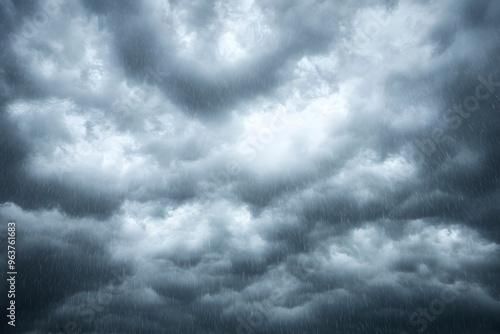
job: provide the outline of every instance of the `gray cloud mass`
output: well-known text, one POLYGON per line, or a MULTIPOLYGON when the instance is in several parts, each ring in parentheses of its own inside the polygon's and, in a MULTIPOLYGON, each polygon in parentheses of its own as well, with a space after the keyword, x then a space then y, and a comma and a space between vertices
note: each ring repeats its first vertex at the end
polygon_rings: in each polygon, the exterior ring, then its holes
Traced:
MULTIPOLYGON (((500 333, 500 276, 500 136, 500 2, 493 0, 393 0, 389 1, 299 0, 186 1, 180 0, 103 1, 91 0, 5 0, 0 3, 0 188, 1 249, 7 249, 7 222, 16 221, 16 327, 3 320, 1 333, 164 333, 237 334, 246 333, 500 333)), ((6 282, 7 252, 0 257, 1 279, 6 282)), ((2 284, 0 307, 8 308, 7 288, 2 284)))

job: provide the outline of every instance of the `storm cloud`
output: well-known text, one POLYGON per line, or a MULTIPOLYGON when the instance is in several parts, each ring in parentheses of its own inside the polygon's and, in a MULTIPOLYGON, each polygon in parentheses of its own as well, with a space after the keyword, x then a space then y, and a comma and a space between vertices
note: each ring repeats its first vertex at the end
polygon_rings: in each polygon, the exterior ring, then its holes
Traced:
MULTIPOLYGON (((7 249, 7 222, 16 221, 17 307, 16 328, 2 321, 2 332, 24 333, 471 333, 498 333, 500 304, 500 176, 500 2, 493 0, 386 1, 306 0, 185 1, 179 0, 106 1, 88 0, 5 1, 0 4, 0 188, 1 248, 7 249)), ((0 257, 1 279, 5 281, 7 255, 0 257)), ((7 291, 2 285, 0 307, 8 306, 7 291)))

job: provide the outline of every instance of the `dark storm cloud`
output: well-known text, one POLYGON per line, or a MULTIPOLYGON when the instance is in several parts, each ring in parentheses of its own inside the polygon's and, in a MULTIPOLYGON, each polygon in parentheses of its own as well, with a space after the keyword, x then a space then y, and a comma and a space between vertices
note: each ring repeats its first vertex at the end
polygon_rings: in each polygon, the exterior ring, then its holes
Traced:
MULTIPOLYGON (((2 25, 6 28, 2 30, 1 37, 4 47, 1 52, 2 64, 1 72, 2 94, 5 99, 0 107, 0 164, 2 172, 0 179, 0 202, 13 202, 27 209, 46 208, 57 208, 71 215, 77 216, 92 215, 102 217, 109 216, 119 205, 121 201, 119 196, 95 189, 89 189, 85 186, 80 186, 56 179, 50 179, 40 180, 33 177, 31 171, 26 169, 26 160, 34 149, 23 137, 16 125, 11 123, 5 114, 6 104, 16 99, 24 99, 28 100, 46 97, 48 90, 42 85, 37 83, 37 77, 31 74, 28 66, 19 62, 10 42, 17 39, 27 39, 32 36, 27 34, 21 29, 36 19, 36 13, 44 11, 42 5, 32 1, 18 2, 14 4, 9 1, 1 5, 2 25)), ((51 131, 53 124, 45 122, 46 129, 39 125, 38 132, 51 131)))
POLYGON ((229 333, 418 333, 495 333, 500 327, 495 316, 499 309, 498 172, 500 83, 498 34, 500 6, 496 1, 445 0, 437 1, 268 1, 217 3, 198 1, 82 1, 68 3, 30 39, 20 35, 26 21, 34 18, 44 2, 4 2, 0 8, 2 45, 0 132, 0 219, 18 221, 20 323, 24 332, 229 333))
POLYGON ((84 185, 80 186, 74 183, 65 182, 59 179, 49 179, 39 180, 32 176, 30 171, 26 169, 25 163, 28 155, 32 148, 23 141, 13 125, 0 114, 1 119, 0 126, 1 131, 0 138, 0 151, 2 176, 0 180, 0 202, 13 202, 26 209, 49 208, 57 208, 72 216, 79 216, 92 215, 98 217, 106 217, 118 208, 121 202, 119 195, 109 193, 108 191, 90 188, 84 185))
MULTIPOLYGON (((112 1, 102 4, 94 0, 84 1, 87 8, 102 16, 113 34, 118 58, 122 61, 124 67, 130 75, 141 81, 148 77, 148 69, 157 72, 154 79, 168 97, 182 106, 187 114, 205 118, 220 116, 236 103, 271 91, 285 79, 289 61, 298 59, 305 54, 322 53, 334 41, 338 33, 339 24, 349 19, 362 4, 301 2, 279 3, 261 1, 262 9, 274 14, 275 21, 270 22, 274 30, 274 36, 261 45, 266 50, 259 55, 230 66, 217 65, 210 69, 200 69, 178 56, 171 40, 173 33, 172 25, 156 27, 150 20, 151 6, 142 6, 135 2, 125 3, 112 1)), ((170 5, 176 10, 184 10, 188 12, 186 22, 195 32, 204 35, 203 30, 210 29, 210 25, 216 25, 220 17, 215 17, 214 3, 173 1, 170 5)), ((207 58, 213 51, 213 45, 206 44, 207 58)))
POLYGON ((17 61, 16 56, 13 52, 11 43, 16 37, 17 30, 23 27, 23 20, 31 14, 37 9, 35 1, 15 1, 17 2, 6 1, 0 7, 0 28, 1 26, 0 39, 1 46, 0 55, 0 60, 2 64, 0 75, 0 82, 2 86, 1 93, 1 97, 2 109, 5 102, 15 96, 32 97, 39 97, 43 91, 43 87, 39 87, 30 80, 29 74, 24 64, 17 61))
POLYGON ((484 36, 484 42, 475 47, 472 58, 459 60, 462 68, 459 72, 451 72, 448 66, 432 73, 441 83, 430 84, 439 102, 439 121, 429 128, 416 134, 411 140, 417 152, 415 158, 422 162, 419 183, 398 216, 424 217, 428 216, 453 218, 469 222, 472 226, 485 229, 491 237, 499 238, 495 227, 497 219, 490 218, 498 213, 497 206, 491 204, 499 200, 498 185, 498 130, 500 119, 499 107, 500 99, 498 61, 499 47, 488 36, 498 29, 499 22, 490 15, 495 11, 495 4, 490 3, 489 17, 485 15, 475 19, 476 24, 472 27, 464 22, 465 32, 478 36, 484 36))
MULTIPOLYGON (((33 319, 17 325, 21 331, 28 331, 33 329, 33 325, 38 321, 51 318, 51 313, 57 305, 69 296, 84 291, 91 292, 112 283, 118 285, 122 283, 124 277, 131 272, 130 266, 123 262, 112 259, 109 251, 108 244, 113 235, 113 227, 107 227, 84 219, 75 221, 68 224, 68 220, 60 214, 52 214, 48 213, 35 216, 29 216, 20 209, 12 206, 4 205, 1 217, 2 221, 9 221, 14 217, 20 220, 16 230, 16 248, 19 256, 16 262, 16 268, 20 274, 17 278, 16 285, 16 302, 19 308, 19 318, 33 319)), ((7 307, 6 300, 2 299, 2 307, 7 307)), ((2 245, 6 246, 6 239, 2 239, 2 245)), ((2 258, 2 265, 6 267, 6 261, 2 258)), ((8 330, 6 324, 2 323, 3 329, 8 330)), ((6 291, 2 288, 2 293, 6 295, 6 291)))
MULTIPOLYGON (((479 228, 475 208, 498 199, 498 149, 497 129, 500 118, 498 103, 500 98, 498 64, 498 45, 489 37, 500 23, 490 14, 475 18, 476 24, 472 27, 467 23, 470 15, 465 4, 460 4, 464 12, 443 20, 454 20, 460 22, 460 28, 454 34, 464 33, 482 34, 485 42, 476 48, 471 58, 461 60, 462 66, 460 73, 450 72, 449 66, 445 64, 431 73, 412 73, 412 79, 399 80, 399 88, 395 91, 395 78, 400 78, 406 74, 392 73, 388 80, 390 99, 401 100, 405 103, 428 106, 438 101, 439 120, 426 129, 413 132, 397 132, 383 124, 376 118, 362 123, 374 129, 379 135, 374 145, 379 148, 383 159, 410 143, 416 151, 414 158, 421 162, 418 181, 409 187, 401 185, 392 193, 380 183, 375 186, 381 193, 371 202, 361 204, 355 194, 348 196, 343 189, 331 189, 327 194, 320 192, 311 202, 314 206, 306 210, 306 217, 315 220, 347 221, 351 222, 371 220, 382 217, 407 218, 422 218, 429 217, 452 218, 465 221, 479 228), (479 102, 473 113, 463 110, 464 116, 453 110, 455 106, 475 98, 478 85, 482 92, 487 91, 488 97, 479 102), (408 100, 407 94, 414 94, 417 87, 424 87, 417 100, 408 100), (468 158, 466 149, 477 161, 459 160, 468 158), (436 131, 438 131, 440 141, 436 142, 436 131), (493 87, 487 87, 485 83, 492 82, 493 87), (460 123, 449 124, 452 120, 460 123)), ((251 185, 241 184, 242 195, 246 202, 253 204, 262 203, 269 204, 270 200, 283 194, 290 197, 290 190, 280 192, 274 184, 279 178, 273 180, 253 181, 251 185)), ((288 177, 282 183, 290 189, 303 188, 305 184, 288 177)), ((359 120, 352 123, 351 133, 361 132, 359 120)), ((479 224, 489 226, 488 233, 496 224, 494 220, 488 219, 479 224)), ((491 205, 489 211, 497 212, 497 205, 491 205)), ((402 104, 395 104, 392 108, 399 108, 402 104)), ((440 43, 433 38, 431 43, 440 43)), ((366 177, 364 182, 371 182, 366 177)))

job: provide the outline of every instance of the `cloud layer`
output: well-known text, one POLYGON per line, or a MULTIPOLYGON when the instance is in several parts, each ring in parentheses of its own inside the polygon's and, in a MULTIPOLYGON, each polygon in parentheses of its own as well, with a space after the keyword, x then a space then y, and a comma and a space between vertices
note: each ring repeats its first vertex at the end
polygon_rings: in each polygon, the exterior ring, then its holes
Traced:
MULTIPOLYGON (((38 1, 4 1, 0 6, 0 220, 17 222, 18 291, 18 322, 15 332, 34 333, 440 333, 498 333, 500 258, 499 210, 500 44, 500 3, 494 0, 380 1, 153 1, 42 0, 38 1)), ((7 307, 6 298, 0 298, 0 306, 7 307)))

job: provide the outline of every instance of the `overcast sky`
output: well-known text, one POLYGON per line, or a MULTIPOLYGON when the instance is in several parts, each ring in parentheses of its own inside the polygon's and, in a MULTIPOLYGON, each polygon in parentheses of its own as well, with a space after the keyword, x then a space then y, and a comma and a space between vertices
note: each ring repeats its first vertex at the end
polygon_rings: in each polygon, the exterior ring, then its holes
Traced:
MULTIPOLYGON (((494 0, 233 0, 229 1, 175 0, 56 0, 26 1, 4 0, 0 2, 0 214, 2 220, 0 270, 3 283, 7 269, 6 222, 17 221, 17 328, 8 328, 3 312, 2 328, 18 333, 194 333, 198 334, 285 333, 500 333, 500 310, 500 1, 494 0)), ((8 301, 2 283, 0 306, 4 311, 8 301)))

